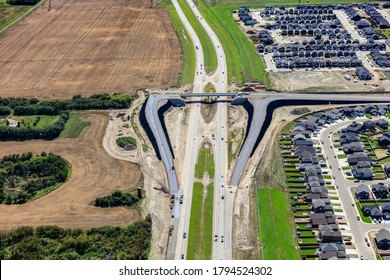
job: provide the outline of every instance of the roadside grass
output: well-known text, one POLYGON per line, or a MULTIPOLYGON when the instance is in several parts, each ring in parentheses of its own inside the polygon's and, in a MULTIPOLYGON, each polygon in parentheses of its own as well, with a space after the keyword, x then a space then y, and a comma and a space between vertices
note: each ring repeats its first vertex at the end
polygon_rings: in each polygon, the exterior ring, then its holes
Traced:
POLYGON ((59 118, 59 116, 39 115, 33 115, 31 116, 12 116, 12 120, 13 119, 20 121, 20 127, 29 127, 27 126, 33 127, 33 124, 37 119, 38 116, 40 119, 36 125, 35 127, 38 128, 43 128, 51 125, 56 122, 59 118))
POLYGON ((297 245, 292 237, 295 235, 294 230, 294 223, 291 217, 292 216, 289 203, 288 194, 282 191, 275 189, 264 188, 257 191, 256 192, 260 233, 260 240, 262 248, 262 258, 266 260, 299 260, 300 256, 299 251, 296 249, 297 245))
POLYGON ((0 3, 0 30, 7 26, 7 25, 11 23, 26 12, 34 6, 11 5, 4 3, 6 2, 5 0, 1 0, 0 3))
POLYGON ((376 33, 379 33, 385 36, 386 39, 390 39, 390 31, 389 29, 385 29, 375 28, 374 30, 378 32, 376 33))
POLYGON ((212 236, 212 226, 213 204, 213 198, 214 188, 213 184, 208 185, 206 195, 204 192, 204 186, 199 182, 194 183, 191 211, 190 225, 188 237, 188 249, 187 260, 210 260, 211 258, 213 237, 212 236))
POLYGON ((203 49, 204 55, 204 68, 208 74, 214 73, 216 69, 218 64, 217 57, 213 44, 209 36, 206 31, 198 20, 195 15, 192 11, 191 8, 185 0, 178 0, 178 2, 189 22, 194 29, 198 36, 203 49))
POLYGON ((197 163, 195 167, 195 177, 199 179, 201 179, 206 172, 209 174, 210 178, 213 178, 215 169, 213 155, 210 148, 206 148, 204 145, 203 147, 201 147, 199 152, 198 159, 197 163))
POLYGON ((210 83, 207 83, 204 87, 204 92, 207 93, 215 93, 216 91, 216 90, 213 84, 209 82, 210 83))
POLYGON ((191 38, 180 19, 175 9, 170 0, 162 0, 158 5, 158 7, 165 7, 169 14, 172 25, 179 39, 181 47, 182 53, 182 64, 179 83, 180 87, 193 83, 194 79, 196 63, 195 49, 191 38))
POLYGON ((92 124, 88 121, 82 121, 80 118, 83 113, 84 112, 76 111, 70 111, 70 116, 66 124, 64 130, 60 133, 60 138, 74 138, 78 137, 83 129, 92 124))
POLYGON ((284 126, 281 132, 281 134, 285 134, 285 135, 290 133, 291 129, 295 127, 295 125, 299 122, 295 121, 291 121, 293 122, 290 122, 284 126))
POLYGON ((209 1, 197 1, 198 8, 217 35, 221 43, 226 55, 228 82, 230 84, 234 81, 238 86, 242 86, 244 82, 260 82, 264 84, 266 83, 267 77, 265 70, 265 66, 254 45, 241 30, 239 26, 235 21, 232 13, 234 8, 219 5, 211 6, 209 1))

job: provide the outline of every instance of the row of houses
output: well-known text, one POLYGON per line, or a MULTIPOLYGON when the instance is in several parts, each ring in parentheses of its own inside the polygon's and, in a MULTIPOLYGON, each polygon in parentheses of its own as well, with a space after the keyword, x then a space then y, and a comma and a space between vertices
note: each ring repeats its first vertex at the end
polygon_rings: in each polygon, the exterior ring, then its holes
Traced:
POLYGON ((360 8, 364 10, 370 17, 371 19, 378 27, 383 29, 390 28, 390 24, 389 23, 377 10, 374 6, 375 5, 365 4, 359 4, 360 8))
POLYGON ((380 53, 381 50, 376 48, 377 49, 372 49, 370 52, 370 54, 375 63, 380 67, 390 67, 390 61, 388 56, 380 53))
POLYGON ((319 126, 330 122, 334 119, 342 116, 342 110, 334 109, 326 112, 313 114, 310 118, 305 121, 298 123, 290 132, 290 137, 292 140, 294 155, 299 156, 299 161, 298 170, 304 172, 304 177, 306 184, 307 191, 305 195, 305 201, 311 204, 311 212, 309 220, 312 229, 318 232, 317 239, 319 243, 319 247, 315 253, 321 260, 340 259, 345 259, 347 258, 345 245, 343 243, 342 235, 338 226, 331 203, 326 186, 326 182, 322 174, 322 167, 326 166, 326 163, 319 161, 318 157, 311 135, 319 126))
POLYGON ((240 7, 238 11, 238 14, 241 21, 244 22, 245 25, 250 26, 248 25, 253 25, 257 23, 257 20, 253 18, 248 7, 240 7))
POLYGON ((359 200, 365 200, 370 199, 371 195, 377 199, 382 199, 386 198, 389 194, 389 186, 382 183, 378 183, 380 184, 373 184, 369 187, 368 185, 364 184, 359 184, 355 190, 355 197, 359 200))
POLYGON ((360 59, 342 59, 344 58, 336 59, 330 59, 308 58, 293 58, 295 59, 289 58, 283 59, 279 58, 275 58, 274 61, 276 68, 280 68, 291 69, 298 68, 296 69, 303 68, 347 68, 355 67, 358 65, 362 65, 360 59))

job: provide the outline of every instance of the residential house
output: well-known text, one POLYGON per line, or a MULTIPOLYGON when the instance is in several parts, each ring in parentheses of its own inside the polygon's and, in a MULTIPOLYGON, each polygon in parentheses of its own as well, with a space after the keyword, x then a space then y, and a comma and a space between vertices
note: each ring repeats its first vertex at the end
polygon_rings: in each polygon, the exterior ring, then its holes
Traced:
POLYGON ((344 107, 340 110, 342 110, 344 114, 348 117, 355 117, 356 115, 356 113, 354 109, 350 107, 344 107))
POLYGON ((355 154, 350 155, 347 157, 347 161, 349 165, 356 165, 358 162, 363 161, 371 162, 371 160, 370 156, 369 156, 364 153, 357 153, 355 154))
POLYGON ((334 224, 336 223, 336 220, 334 216, 333 212, 328 211, 324 213, 312 213, 310 216, 310 221, 312 225, 313 228, 318 228, 319 225, 334 224))
POLYGON ((390 162, 386 162, 386 164, 385 162, 383 168, 388 178, 389 176, 390 178, 390 162))
POLYGON ((390 145, 390 136, 388 132, 386 134, 385 132, 382 136, 378 137, 378 146, 383 147, 388 147, 386 146, 390 145))
POLYGON ((375 122, 371 120, 366 120, 368 121, 364 121, 363 124, 363 128, 364 130, 375 131, 376 127, 376 122, 375 122))
POLYGON ((300 156, 302 153, 307 152, 312 153, 310 154, 315 154, 316 152, 314 147, 312 146, 296 146, 298 147, 294 147, 294 155, 300 156))
POLYGON ((372 169, 370 168, 365 167, 363 168, 357 166, 353 166, 352 169, 353 176, 357 179, 362 180, 371 180, 374 174, 373 173, 372 169))
POLYGON ((339 229, 337 224, 331 224, 327 225, 320 225, 319 228, 319 238, 322 243, 331 242, 342 242, 342 235, 339 229))
MULTIPOLYGON (((349 125, 346 129, 347 132, 357 133, 361 131, 363 127, 363 124, 355 122, 353 122, 353 123, 349 125)), ((362 106, 363 110, 365 109, 362 106)))
POLYGON ((388 129, 388 123, 389 125, 388 121, 387 121, 384 119, 379 119, 376 123, 377 126, 383 129, 388 129))
POLYGON ((333 208, 330 204, 330 200, 329 203, 326 203, 326 201, 322 199, 313 199, 312 202, 312 209, 314 213, 326 213, 324 212, 329 211, 333 212, 333 208))
POLYGON ((347 258, 346 251, 346 249, 344 245, 340 243, 321 243, 319 248, 317 252, 318 253, 321 260, 326 260, 337 257, 337 259, 341 258, 343 259, 347 258))
POLYGON ((384 220, 390 220, 390 202, 382 202, 382 215, 384 220))
POLYGON ((360 200, 361 199, 368 199, 370 194, 370 191, 368 186, 364 184, 359 184, 356 189, 355 192, 355 197, 360 200))
POLYGON ((387 197, 387 196, 389 193, 387 185, 381 184, 374 184, 370 186, 373 193, 377 199, 381 199, 387 197))
POLYGON ((352 142, 343 145, 343 150, 345 154, 352 154, 362 152, 364 152, 364 148, 360 142, 352 142))
POLYGON ((356 116, 363 117, 365 115, 365 111, 366 111, 364 107, 362 106, 358 106, 354 108, 354 109, 356 116))
POLYGON ((382 213, 381 212, 378 204, 374 204, 372 205, 363 205, 362 207, 362 211, 364 215, 375 219, 380 219, 382 217, 382 213))
POLYGON ((390 248, 390 234, 389 230, 385 229, 380 229, 376 235, 375 237, 378 249, 385 250, 389 250, 390 248))
POLYGON ((359 142, 360 138, 356 133, 343 133, 340 137, 340 144, 344 145, 343 144, 355 142, 359 142))

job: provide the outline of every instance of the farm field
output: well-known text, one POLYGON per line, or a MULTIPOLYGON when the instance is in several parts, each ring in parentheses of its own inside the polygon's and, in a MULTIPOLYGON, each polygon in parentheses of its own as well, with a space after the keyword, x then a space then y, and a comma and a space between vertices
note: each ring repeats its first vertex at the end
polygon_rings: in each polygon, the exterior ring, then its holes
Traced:
POLYGON ((178 84, 181 61, 179 41, 171 25, 167 11, 163 9, 150 9, 150 0, 130 0, 126 1, 98 0, 75 1, 53 0, 51 12, 45 7, 39 8, 24 20, 7 31, 0 40, 0 97, 36 97, 44 99, 65 99, 79 93, 84 96, 98 93, 131 92, 141 88, 154 87, 166 87, 178 84))
POLYGON ((96 198, 108 195, 117 189, 127 191, 141 179, 141 173, 137 165, 115 159, 108 155, 101 144, 109 118, 106 112, 89 112, 82 115, 82 121, 88 121, 92 124, 85 128, 77 138, 61 138, 51 141, 33 141, 0 143, 0 157, 10 154, 10 146, 13 153, 17 154, 29 152, 39 155, 42 151, 58 154, 68 161, 72 166, 72 173, 69 180, 60 187, 41 198, 22 205, 0 205, 0 230, 8 229, 21 226, 36 226, 52 224, 67 228, 89 228, 107 225, 118 226, 125 226, 142 218, 136 209, 129 209, 121 207, 104 209, 95 207, 89 204, 96 198))

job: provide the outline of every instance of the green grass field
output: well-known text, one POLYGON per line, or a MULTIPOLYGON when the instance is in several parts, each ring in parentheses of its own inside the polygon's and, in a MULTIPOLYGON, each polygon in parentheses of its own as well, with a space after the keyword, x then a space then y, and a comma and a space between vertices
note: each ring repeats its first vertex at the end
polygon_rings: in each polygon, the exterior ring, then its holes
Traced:
POLYGON ((33 6, 27 6, 11 5, 5 4, 6 0, 0 0, 0 30, 2 29, 9 24, 29 10, 33 6))
POLYGON ((172 3, 168 0, 164 0, 159 3, 158 7, 165 7, 169 14, 171 21, 173 27, 179 39, 182 51, 182 64, 179 83, 179 86, 184 86, 193 83, 194 79, 196 62, 195 49, 192 40, 190 36, 184 27, 172 3))
POLYGON ((266 74, 264 70, 265 66, 257 53, 255 46, 253 44, 240 29, 238 25, 233 19, 231 7, 226 7, 218 5, 215 6, 207 5, 211 1, 197 1, 197 5, 202 14, 207 20, 212 29, 214 30, 220 40, 226 55, 228 81, 229 85, 233 81, 235 81, 237 85, 242 85, 243 82, 257 81, 265 83, 266 78, 266 74))
POLYGON ((190 227, 188 237, 188 249, 187 260, 210 260, 211 258, 213 237, 212 236, 212 226, 213 204, 214 185, 212 184, 208 185, 206 195, 204 195, 204 186, 200 183, 194 183, 191 211, 190 227))
POLYGON ((294 224, 291 216, 291 212, 288 198, 288 194, 282 191, 274 189, 261 189, 256 192, 260 233, 260 241, 262 245, 262 259, 269 260, 300 260, 300 255, 296 242, 294 239, 294 224))
POLYGON ((70 113, 70 117, 65 126, 64 130, 61 132, 60 137, 63 138, 74 138, 78 137, 83 129, 91 124, 90 122, 86 121, 81 121, 80 116, 81 118, 82 112, 78 111, 73 111, 70 113))
POLYGON ((211 40, 206 31, 201 24, 192 11, 190 7, 185 0, 177 0, 191 25, 194 29, 198 36, 202 46, 204 54, 204 64, 205 69, 208 74, 213 73, 216 69, 218 64, 217 57, 214 47, 211 40))
POLYGON ((19 120, 20 122, 20 127, 29 127, 27 126, 33 127, 33 124, 37 117, 40 117, 40 119, 38 123, 37 123, 35 127, 38 128, 43 128, 48 126, 52 124, 58 120, 59 116, 38 115, 32 115, 34 116, 12 116, 12 119, 19 120))
POLYGON ((214 167, 215 169, 213 155, 210 150, 210 149, 205 147, 201 147, 199 153, 198 157, 198 161, 195 167, 195 177, 200 179, 201 178, 202 178, 207 171, 209 175, 212 179, 214 176, 214 167))

